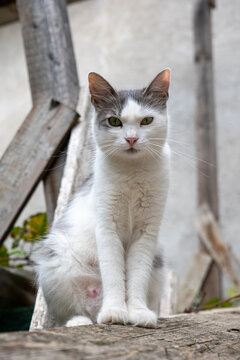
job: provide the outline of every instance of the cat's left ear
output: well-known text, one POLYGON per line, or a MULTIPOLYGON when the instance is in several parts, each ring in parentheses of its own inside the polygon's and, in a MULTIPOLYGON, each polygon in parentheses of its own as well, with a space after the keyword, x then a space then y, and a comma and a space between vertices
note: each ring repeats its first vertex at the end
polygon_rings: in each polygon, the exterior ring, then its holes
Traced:
POLYGON ((150 84, 144 91, 144 95, 153 95, 161 99, 161 104, 165 105, 167 101, 169 96, 168 93, 170 82, 170 69, 165 69, 156 76, 150 84))

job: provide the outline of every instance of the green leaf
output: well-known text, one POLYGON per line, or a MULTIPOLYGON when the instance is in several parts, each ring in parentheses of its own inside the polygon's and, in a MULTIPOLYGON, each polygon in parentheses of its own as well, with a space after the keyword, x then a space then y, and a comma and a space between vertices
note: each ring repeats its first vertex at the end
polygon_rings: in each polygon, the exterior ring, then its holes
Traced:
POLYGON ((22 236, 23 239, 28 242, 33 242, 37 241, 45 235, 46 235, 48 229, 47 224, 47 217, 46 213, 39 213, 35 215, 33 215, 28 219, 24 221, 24 227, 23 225, 24 232, 22 236))
POLYGON ((0 248, 0 266, 9 266, 9 256, 7 248, 3 245, 0 248))
POLYGON ((215 297, 211 299, 206 302, 205 302, 203 306, 213 305, 214 304, 220 301, 220 298, 216 297, 215 297))
POLYGON ((232 287, 226 290, 230 298, 231 297, 232 297, 238 294, 239 294, 240 290, 239 292, 238 286, 234 285, 232 287))

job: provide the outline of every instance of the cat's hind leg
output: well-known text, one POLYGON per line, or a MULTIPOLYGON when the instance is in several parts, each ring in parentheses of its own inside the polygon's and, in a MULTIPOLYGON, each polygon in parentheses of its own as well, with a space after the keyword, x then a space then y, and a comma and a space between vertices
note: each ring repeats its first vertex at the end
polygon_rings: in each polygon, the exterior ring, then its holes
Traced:
POLYGON ((93 275, 86 275, 87 268, 88 264, 81 255, 81 263, 76 260, 76 254, 73 254, 66 235, 60 232, 55 231, 50 234, 43 244, 42 253, 38 260, 38 280, 43 292, 48 308, 49 313, 58 326, 63 326, 76 316, 85 324, 95 319, 101 305, 101 288, 97 274, 93 275))

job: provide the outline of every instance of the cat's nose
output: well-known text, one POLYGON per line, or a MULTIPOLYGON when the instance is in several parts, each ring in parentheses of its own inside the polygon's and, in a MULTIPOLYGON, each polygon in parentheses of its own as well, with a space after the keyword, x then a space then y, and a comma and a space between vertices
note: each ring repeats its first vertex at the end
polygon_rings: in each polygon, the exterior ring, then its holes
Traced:
POLYGON ((129 143, 132 148, 133 146, 136 142, 137 142, 138 138, 139 137, 127 137, 125 138, 128 143, 129 143))

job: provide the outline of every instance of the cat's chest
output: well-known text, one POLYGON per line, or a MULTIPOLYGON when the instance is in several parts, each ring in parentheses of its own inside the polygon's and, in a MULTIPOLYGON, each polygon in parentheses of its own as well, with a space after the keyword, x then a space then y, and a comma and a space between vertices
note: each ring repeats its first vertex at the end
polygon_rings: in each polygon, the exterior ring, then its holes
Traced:
POLYGON ((115 196, 113 217, 113 221, 115 222, 117 231, 120 237, 127 240, 130 236, 139 237, 146 227, 150 223, 153 216, 153 212, 155 211, 156 203, 154 199, 156 199, 156 195, 153 189, 149 185, 146 181, 136 181, 134 182, 128 181, 122 183, 122 189, 116 192, 115 196))

